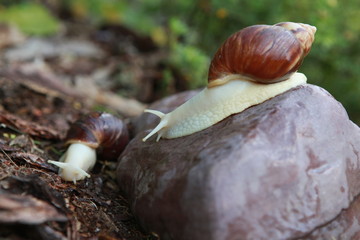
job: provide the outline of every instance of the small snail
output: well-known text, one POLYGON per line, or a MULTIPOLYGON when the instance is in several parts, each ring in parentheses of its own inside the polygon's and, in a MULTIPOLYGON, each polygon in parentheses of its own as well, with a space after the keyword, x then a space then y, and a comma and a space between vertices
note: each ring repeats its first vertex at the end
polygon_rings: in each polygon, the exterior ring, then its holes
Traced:
POLYGON ((125 124, 119 119, 110 114, 95 112, 76 121, 70 128, 67 134, 66 143, 69 146, 67 150, 62 156, 59 161, 47 161, 59 167, 59 175, 65 180, 75 182, 91 176, 87 173, 94 167, 96 160, 96 153, 107 159, 116 159, 126 146, 129 140, 127 128, 125 124))
POLYGON ((296 73, 304 58, 309 52, 314 39, 316 28, 307 24, 287 22, 271 25, 256 25, 245 28, 229 37, 217 51, 210 65, 208 79, 208 86, 198 94, 171 112, 166 114, 155 110, 145 110, 145 112, 152 113, 161 118, 160 123, 142 140, 145 141, 153 135, 158 132, 157 141, 161 138, 175 138, 192 134, 209 127, 233 114, 241 112, 249 107, 263 102, 292 88, 306 83, 306 76, 301 73, 296 73))

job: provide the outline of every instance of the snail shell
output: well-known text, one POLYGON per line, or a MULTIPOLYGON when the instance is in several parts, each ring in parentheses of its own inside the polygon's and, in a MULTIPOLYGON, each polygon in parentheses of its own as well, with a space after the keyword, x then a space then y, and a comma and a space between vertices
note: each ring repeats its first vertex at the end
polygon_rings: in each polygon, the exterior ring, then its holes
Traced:
POLYGON ((94 112, 78 120, 72 124, 68 132, 65 140, 67 145, 75 143, 82 143, 96 150, 98 155, 105 159, 116 159, 120 154, 123 150, 127 144, 129 140, 129 136, 127 128, 123 121, 116 117, 108 113, 94 112))
POLYGON ((292 73, 296 72, 300 66, 304 58, 308 53, 314 40, 314 36, 316 28, 307 24, 287 22, 271 25, 256 25, 248 27, 230 36, 216 52, 210 65, 208 79, 208 87, 212 87, 223 84, 235 77, 232 75, 240 75, 248 80, 261 83, 273 83, 282 81, 288 79, 292 73))

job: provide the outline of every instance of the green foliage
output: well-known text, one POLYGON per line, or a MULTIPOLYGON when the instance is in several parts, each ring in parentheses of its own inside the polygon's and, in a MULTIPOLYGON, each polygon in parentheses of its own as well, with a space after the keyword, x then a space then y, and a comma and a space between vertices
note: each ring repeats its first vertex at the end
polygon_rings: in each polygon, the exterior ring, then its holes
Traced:
MULTIPOLYGON (((128 1, 96 0, 68 0, 67 3, 70 7, 75 15, 81 18, 91 17, 91 19, 97 23, 108 22, 118 22, 132 28, 141 33, 151 35, 158 44, 169 48, 169 63, 182 73, 187 81, 190 88, 196 88, 202 86, 206 83, 206 77, 209 61, 209 57, 199 48, 193 45, 196 41, 197 37, 196 32, 188 26, 186 22, 179 17, 171 17, 170 13, 163 15, 161 11, 158 11, 159 6, 164 6, 164 9, 171 9, 176 12, 171 3, 168 3, 160 0, 154 1, 128 1)), ((185 11, 194 4, 189 1, 180 2, 176 5, 185 11)), ((164 69, 164 75, 168 79, 163 83, 165 85, 171 82, 171 74, 169 69, 164 69)))
MULTIPOLYGON (((137 6, 136 3, 132 6, 127 1, 109 0, 65 0, 65 3, 75 16, 80 19, 87 19, 99 24, 104 22, 121 23, 129 27, 133 28, 142 33, 149 34, 151 30, 156 27, 156 22, 152 20, 152 19, 145 10, 144 6, 137 6)), ((149 4, 150 5, 155 3, 158 1, 149 1, 153 3, 149 4)))
POLYGON ((0 22, 5 22, 10 23, 15 25, 23 32, 27 34, 34 35, 48 35, 56 33, 59 30, 60 26, 59 22, 41 5, 33 3, 27 3, 26 2, 13 5, 7 8, 1 8, 1 2, 0 5, 0 22))
POLYGON ((180 70, 186 79, 189 84, 190 88, 196 88, 204 85, 205 82, 209 64, 209 60, 208 56, 203 53, 200 49, 191 45, 187 45, 179 43, 173 46, 171 50, 170 58, 170 62, 180 70))
MULTIPOLYGON (((246 26, 257 24, 272 24, 283 21, 305 22, 317 27, 316 39, 310 54, 305 60, 300 70, 306 74, 309 82, 322 86, 342 102, 353 120, 360 124, 360 47, 359 43, 360 29, 360 2, 352 0, 320 0, 316 1, 310 0, 297 1, 289 0, 278 1, 264 0, 200 0, 196 1, 188 0, 169 1, 161 0, 154 1, 150 0, 141 0, 133 1, 127 0, 127 8, 134 9, 145 16, 152 26, 170 27, 167 34, 172 52, 170 59, 175 65, 179 65, 183 72, 190 78, 189 82, 197 82, 193 87, 198 86, 201 82, 205 83, 204 73, 208 66, 203 66, 227 37, 234 32, 246 26)), ((143 23, 135 18, 131 22, 131 26, 135 28, 143 23)), ((154 28, 150 27, 147 32, 152 32, 154 28)), ((126 24, 128 20, 124 18, 122 23, 126 24)))
MULTIPOLYGON (((231 34, 247 26, 257 24, 272 24, 283 21, 291 21, 308 23, 317 27, 316 39, 310 54, 306 58, 300 70, 307 75, 309 83, 313 83, 325 88, 341 102, 348 111, 351 118, 360 124, 360 47, 359 43, 360 29, 360 1, 354 0, 305 0, 301 1, 285 0, 281 1, 273 0, 179 0, 172 1, 156 0, 63 0, 67 7, 80 19, 90 20, 94 23, 113 22, 123 24, 143 34, 151 35, 156 43, 169 51, 169 58, 168 63, 181 72, 192 88, 206 84, 206 75, 211 57, 224 40, 231 34)), ((164 72, 164 86, 171 81, 171 72, 168 67, 164 72)), ((8 14, 3 9, 0 13, 0 20, 4 19, 8 14)), ((51 21, 43 20, 38 26, 42 27, 51 21)), ((19 17, 13 17, 13 21, 21 21, 19 17)), ((20 4, 27 7, 35 4, 20 4)), ((35 14, 37 19, 42 14, 35 14)), ((26 21, 20 25, 26 25, 26 21)))
POLYGON ((170 63, 178 68, 178 69, 183 75, 187 81, 190 88, 196 88, 204 85, 208 69, 209 63, 209 57, 200 49, 188 43, 191 42, 191 30, 182 21, 177 18, 171 18, 169 22, 169 28, 170 32, 169 37, 170 54, 169 59, 170 63), (179 38, 183 37, 185 43, 179 42, 179 38))

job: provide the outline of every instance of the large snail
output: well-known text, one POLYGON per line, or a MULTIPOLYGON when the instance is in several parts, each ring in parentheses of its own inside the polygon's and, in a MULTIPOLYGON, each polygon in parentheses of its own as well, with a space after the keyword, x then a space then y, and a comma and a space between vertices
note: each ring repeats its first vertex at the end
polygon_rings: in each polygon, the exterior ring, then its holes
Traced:
POLYGON ((60 169, 59 174, 64 180, 76 182, 90 176, 88 172, 93 168, 96 162, 96 158, 97 154, 102 156, 105 159, 116 159, 120 154, 128 143, 129 139, 127 128, 125 124, 119 119, 108 113, 94 112, 80 119, 73 124, 67 133, 66 142, 69 146, 67 150, 60 159, 60 161, 47 161, 61 168, 60 169))
POLYGON ((256 25, 245 28, 229 37, 217 51, 210 65, 208 80, 208 86, 198 94, 171 112, 166 114, 155 110, 144 110, 160 117, 161 121, 143 140, 143 142, 158 132, 157 141, 161 138, 175 138, 188 135, 202 130, 213 125, 232 114, 239 113, 249 107, 263 102, 292 88, 306 83, 306 78, 304 74, 296 72, 300 66, 304 58, 309 52, 314 39, 316 28, 307 24, 287 22, 271 25, 256 25))

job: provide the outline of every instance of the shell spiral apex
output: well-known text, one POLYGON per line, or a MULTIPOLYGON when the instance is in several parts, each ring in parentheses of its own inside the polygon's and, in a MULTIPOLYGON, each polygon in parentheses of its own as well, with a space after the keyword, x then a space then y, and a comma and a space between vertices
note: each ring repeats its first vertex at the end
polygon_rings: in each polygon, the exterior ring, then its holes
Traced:
POLYGON ((285 22, 272 25, 256 25, 245 28, 231 35, 216 52, 210 65, 208 79, 209 84, 208 87, 214 87, 228 81, 231 75, 240 75, 252 81, 262 83, 270 83, 279 82, 289 78, 291 74, 297 71, 301 64, 304 58, 308 53, 314 40, 314 35, 317 29, 311 25, 300 23, 285 22))

